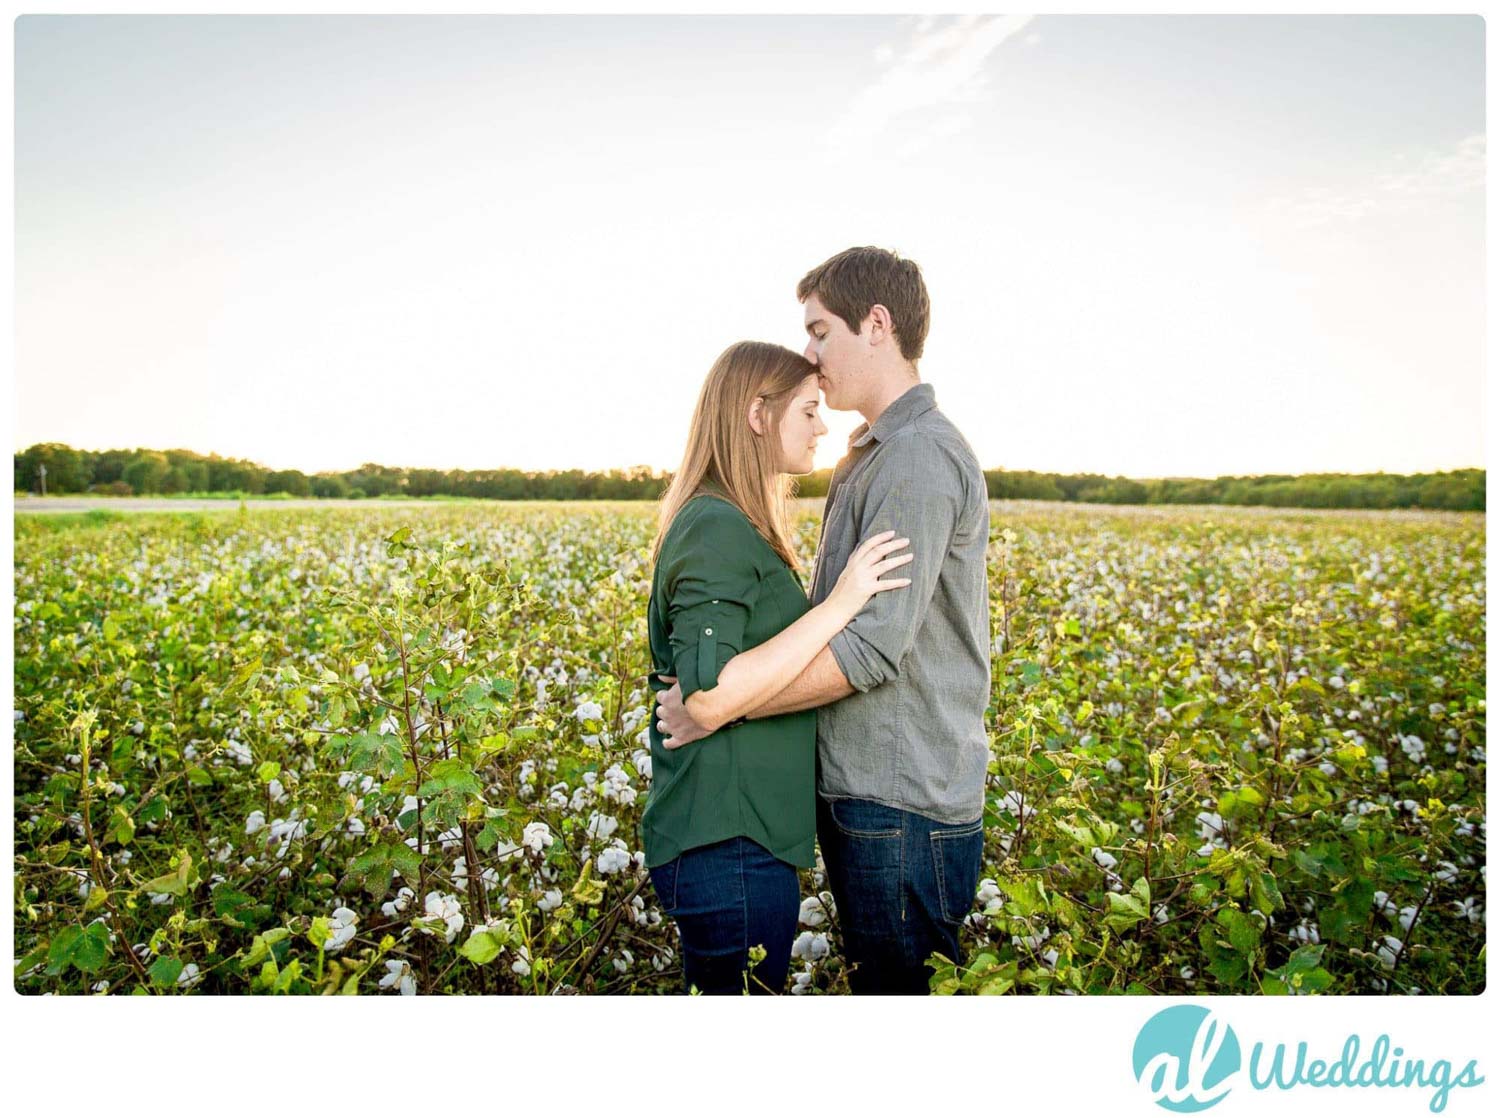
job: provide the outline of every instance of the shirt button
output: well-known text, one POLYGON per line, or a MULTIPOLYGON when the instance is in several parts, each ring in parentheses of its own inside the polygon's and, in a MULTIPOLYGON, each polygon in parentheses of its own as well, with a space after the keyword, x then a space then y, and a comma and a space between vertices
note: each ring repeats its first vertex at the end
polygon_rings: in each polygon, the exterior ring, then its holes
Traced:
POLYGON ((713 601, 712 599, 712 604, 719 604, 719 600, 718 599, 714 599, 713 601))
POLYGON ((705 629, 705 635, 712 635, 714 630, 710 627, 705 629))

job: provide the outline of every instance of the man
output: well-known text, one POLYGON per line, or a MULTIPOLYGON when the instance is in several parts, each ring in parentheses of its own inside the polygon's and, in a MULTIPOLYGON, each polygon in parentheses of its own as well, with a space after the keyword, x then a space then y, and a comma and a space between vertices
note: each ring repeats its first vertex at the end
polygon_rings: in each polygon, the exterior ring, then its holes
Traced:
MULTIPOLYGON (((878 248, 850 248, 811 270, 797 286, 809 340, 804 355, 816 365, 829 408, 859 411, 867 422, 854 432, 830 483, 811 595, 814 604, 828 595, 856 545, 886 528, 911 539, 910 589, 876 596, 783 692, 747 717, 755 718, 813 707, 818 708, 818 839, 836 904, 854 993, 926 993, 931 972, 924 962, 934 951, 958 962, 958 930, 973 901, 983 846, 982 814, 989 747, 983 716, 989 700, 988 503, 983 471, 963 436, 937 408, 933 391, 917 374, 929 322, 929 299, 917 265, 878 248)), ((660 717, 672 738, 688 742, 702 736, 683 710, 676 688, 659 695, 660 717)))

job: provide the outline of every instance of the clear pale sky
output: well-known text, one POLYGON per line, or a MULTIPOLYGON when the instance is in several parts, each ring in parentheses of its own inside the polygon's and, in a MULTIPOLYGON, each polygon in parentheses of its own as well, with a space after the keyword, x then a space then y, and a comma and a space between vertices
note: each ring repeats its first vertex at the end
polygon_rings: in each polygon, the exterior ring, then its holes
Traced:
MULTIPOLYGON (((715 355, 741 337, 804 345, 794 283, 811 265, 852 244, 883 244, 922 264, 935 309, 921 372, 987 467, 1153 476, 1316 471, 1414 471, 1483 465, 1485 140, 1483 26, 1479 17, 169 17, 25 16, 16 25, 16 449, 44 440, 84 447, 183 447, 318 472, 372 462, 437 468, 676 466, 696 392, 715 355)), ((833 464, 858 416, 829 413, 819 466, 833 464)))

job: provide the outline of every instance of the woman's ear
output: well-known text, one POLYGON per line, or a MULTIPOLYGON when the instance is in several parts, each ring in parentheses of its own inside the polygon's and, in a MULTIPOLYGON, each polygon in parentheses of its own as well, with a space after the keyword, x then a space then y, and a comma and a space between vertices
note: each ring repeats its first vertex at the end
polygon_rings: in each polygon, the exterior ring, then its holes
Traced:
POLYGON ((765 436, 765 420, 763 407, 764 397, 757 396, 752 400, 748 415, 748 421, 755 434, 761 436, 765 436))

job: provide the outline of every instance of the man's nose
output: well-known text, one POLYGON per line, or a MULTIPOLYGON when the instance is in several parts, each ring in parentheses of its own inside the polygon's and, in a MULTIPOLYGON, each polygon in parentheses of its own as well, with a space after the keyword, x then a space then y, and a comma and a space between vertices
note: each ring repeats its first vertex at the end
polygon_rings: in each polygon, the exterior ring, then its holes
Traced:
POLYGON ((816 367, 818 363, 817 356, 815 350, 814 340, 809 340, 802 356, 816 367))

